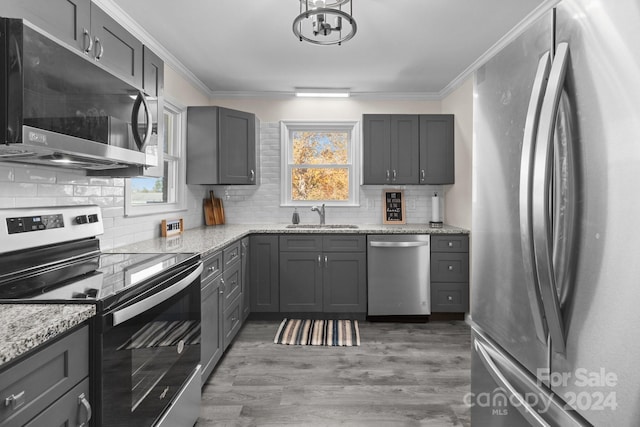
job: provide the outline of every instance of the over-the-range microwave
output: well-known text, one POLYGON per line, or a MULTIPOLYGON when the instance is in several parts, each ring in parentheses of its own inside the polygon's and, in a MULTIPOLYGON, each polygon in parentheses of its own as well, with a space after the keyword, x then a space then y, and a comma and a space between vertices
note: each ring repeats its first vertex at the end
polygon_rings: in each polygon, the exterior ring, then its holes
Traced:
POLYGON ((115 176, 121 171, 158 165, 161 152, 158 148, 157 126, 159 101, 114 75, 79 52, 54 39, 23 19, 0 18, 0 161, 22 162, 106 172, 115 176))

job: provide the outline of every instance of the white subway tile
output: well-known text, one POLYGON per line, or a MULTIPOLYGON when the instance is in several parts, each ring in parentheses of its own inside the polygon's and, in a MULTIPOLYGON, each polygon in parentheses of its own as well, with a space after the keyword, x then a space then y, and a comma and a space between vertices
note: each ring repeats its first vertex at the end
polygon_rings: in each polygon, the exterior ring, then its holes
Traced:
POLYGON ((59 184, 69 184, 84 185, 88 185, 90 179, 82 173, 84 172, 68 171, 57 172, 56 182, 59 184))
POLYGON ((48 169, 33 167, 14 167, 15 181, 18 182, 23 182, 52 183, 52 184, 56 182, 56 173, 53 171, 48 169))
POLYGON ((15 198, 8 197, 0 197, 0 208, 11 208, 15 207, 15 198))
POLYGON ((99 186, 77 185, 76 184, 74 191, 74 195, 79 196, 100 196, 101 194, 102 188, 99 186))
POLYGON ((33 197, 37 195, 37 184, 33 183, 17 182, 7 182, 0 185, 0 197, 33 197))
POLYGON ((39 196, 47 197, 56 196, 74 196, 74 189, 73 185, 67 184, 38 184, 38 188, 37 191, 39 196))

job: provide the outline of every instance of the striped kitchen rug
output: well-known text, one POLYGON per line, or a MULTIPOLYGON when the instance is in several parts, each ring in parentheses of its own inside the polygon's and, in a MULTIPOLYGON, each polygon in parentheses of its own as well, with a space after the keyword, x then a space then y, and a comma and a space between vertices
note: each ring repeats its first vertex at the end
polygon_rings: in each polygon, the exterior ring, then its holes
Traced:
POLYGON ((358 324, 358 320, 315 320, 287 319, 285 318, 280 325, 274 340, 275 344, 298 345, 331 346, 360 346, 360 337, 358 324))

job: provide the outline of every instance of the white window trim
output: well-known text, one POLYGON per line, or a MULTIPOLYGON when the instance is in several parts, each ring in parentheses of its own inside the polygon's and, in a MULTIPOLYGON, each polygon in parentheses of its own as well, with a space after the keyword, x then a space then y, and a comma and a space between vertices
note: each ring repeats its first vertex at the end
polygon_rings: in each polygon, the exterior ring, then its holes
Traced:
POLYGON ((167 213, 185 211, 187 210, 186 197, 187 190, 186 185, 186 131, 187 127, 186 122, 186 117, 187 107, 174 101, 168 101, 166 97, 164 100, 164 109, 169 110, 180 117, 177 123, 180 129, 176 132, 182 137, 178 148, 179 152, 178 170, 175 184, 176 188, 175 195, 175 202, 140 206, 132 205, 131 200, 131 179, 125 179, 125 216, 129 217, 144 216, 167 213))
POLYGON ((291 200, 291 175, 292 145, 290 139, 291 132, 299 130, 316 130, 320 131, 325 130, 344 130, 350 132, 349 153, 351 175, 349 188, 350 200, 342 202, 340 201, 325 201, 325 206, 340 207, 359 207, 360 157, 360 126, 358 121, 281 121, 280 131, 281 141, 281 207, 304 207, 322 203, 322 201, 315 202, 311 201, 295 201, 291 200))

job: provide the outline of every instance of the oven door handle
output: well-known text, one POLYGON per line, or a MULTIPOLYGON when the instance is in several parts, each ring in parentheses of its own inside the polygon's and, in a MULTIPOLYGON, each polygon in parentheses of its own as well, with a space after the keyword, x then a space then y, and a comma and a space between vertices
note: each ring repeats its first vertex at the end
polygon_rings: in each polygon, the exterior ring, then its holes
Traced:
POLYGON ((116 311, 113 314, 113 326, 116 326, 129 320, 171 298, 192 284, 195 279, 200 276, 203 270, 202 264, 199 264, 197 268, 187 276, 174 284, 160 291, 145 299, 116 311))

